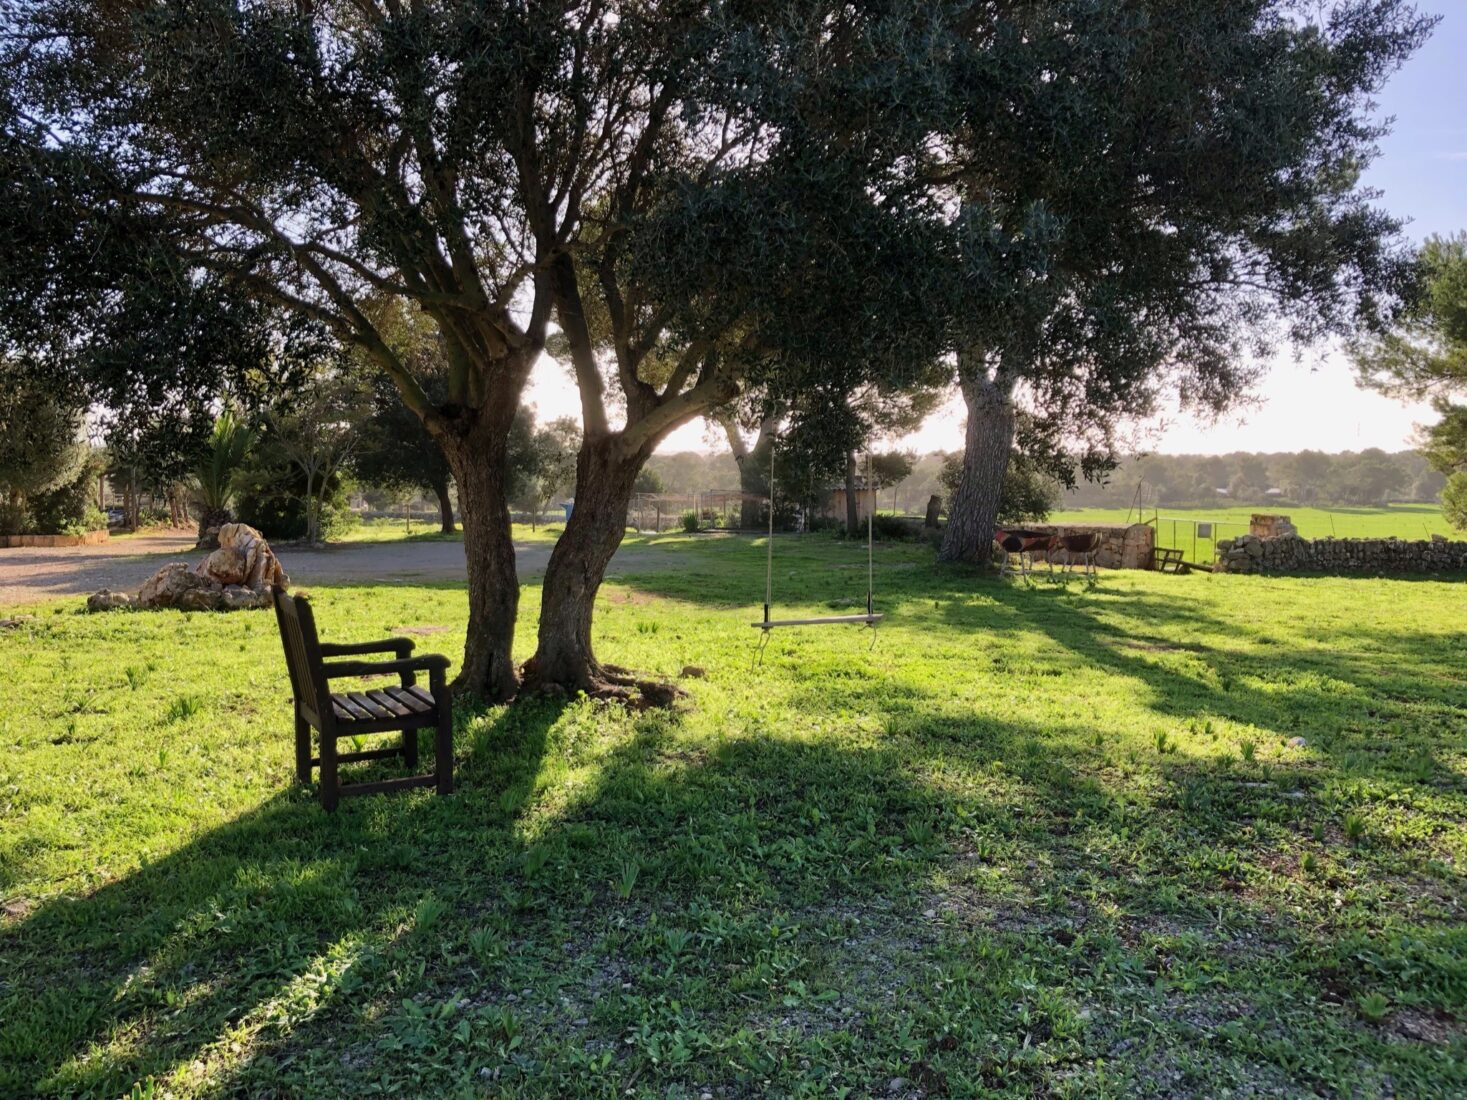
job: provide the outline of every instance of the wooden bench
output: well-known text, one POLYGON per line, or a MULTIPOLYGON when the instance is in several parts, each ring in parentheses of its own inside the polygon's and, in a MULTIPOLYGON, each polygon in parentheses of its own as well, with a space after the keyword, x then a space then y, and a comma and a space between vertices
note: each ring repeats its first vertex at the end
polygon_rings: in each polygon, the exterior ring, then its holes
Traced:
POLYGON ((301 783, 310 783, 312 766, 320 766, 320 799, 325 810, 334 811, 341 797, 433 786, 441 796, 452 792, 452 699, 444 677, 450 661, 437 653, 412 657, 414 642, 406 637, 351 644, 320 643, 309 599, 275 588, 271 591, 294 698, 296 772, 301 783), (418 730, 429 726, 436 730, 434 772, 367 783, 341 785, 338 774, 339 763, 401 756, 410 769, 418 766, 418 730), (391 732, 400 733, 399 746, 344 753, 338 752, 337 738, 391 732), (398 685, 347 692, 331 692, 328 686, 332 680, 383 675, 397 675, 398 685), (327 661, 323 658, 350 657, 391 652, 395 659, 327 661), (312 728, 319 732, 320 756, 312 756, 312 728), (416 674, 426 672, 431 683, 427 690, 417 684, 416 674))
POLYGON ((1185 563, 1182 550, 1178 548, 1168 548, 1154 547, 1152 553, 1152 566, 1155 571, 1166 573, 1181 573, 1185 571, 1185 563))

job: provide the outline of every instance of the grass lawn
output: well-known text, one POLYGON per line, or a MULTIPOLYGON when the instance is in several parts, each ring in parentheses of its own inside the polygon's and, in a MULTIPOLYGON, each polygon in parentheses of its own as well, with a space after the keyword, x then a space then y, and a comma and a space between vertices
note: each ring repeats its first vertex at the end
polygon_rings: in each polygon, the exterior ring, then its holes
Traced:
MULTIPOLYGON (((1454 532, 1443 516, 1439 504, 1399 503, 1377 507, 1346 507, 1318 508, 1286 505, 1222 506, 1203 508, 1159 507, 1163 532, 1167 533, 1169 519, 1216 522, 1237 525, 1246 530, 1251 515, 1257 513, 1276 513, 1290 516, 1302 536, 1308 538, 1387 538, 1392 536, 1408 540, 1429 538, 1433 533, 1462 538, 1462 532, 1454 532)), ((1123 508, 1081 508, 1057 511, 1048 518, 1050 523, 1125 523, 1129 512, 1123 508)), ((1153 509, 1148 507, 1143 520, 1152 519, 1153 509)), ((1223 533, 1225 538, 1240 532, 1231 529, 1223 533)))
MULTIPOLYGON (((447 535, 441 531, 436 516, 431 523, 422 522, 421 516, 414 519, 410 529, 401 519, 388 520, 378 519, 360 522, 331 541, 335 543, 392 542, 407 541, 462 541, 462 530, 447 535)), ((554 543, 563 530, 563 523, 541 524, 534 528, 527 524, 516 524, 512 526, 513 538, 518 543, 554 543)))
MULTIPOLYGON (((691 663, 707 669, 677 712, 633 714, 580 701, 461 711, 457 727, 458 793, 353 799, 331 816, 292 781, 288 686, 270 614, 78 613, 77 599, 23 609, 37 617, 0 633, 0 1096, 900 1096, 1467 1095, 1467 586, 1460 581, 1124 575, 1022 582, 932 568, 928 548, 879 549, 880 634, 846 626, 775 633, 762 669, 752 663, 764 568, 759 539, 646 538, 686 566, 617 577, 603 590, 598 643, 605 658, 668 675, 691 663)), ((418 627, 421 647, 458 655, 467 600, 459 587, 315 588, 319 617, 334 641, 418 627)), ((852 610, 864 596, 864 548, 812 538, 778 544, 778 613, 852 610)), ((530 652, 538 593, 526 588, 519 646, 530 652)))

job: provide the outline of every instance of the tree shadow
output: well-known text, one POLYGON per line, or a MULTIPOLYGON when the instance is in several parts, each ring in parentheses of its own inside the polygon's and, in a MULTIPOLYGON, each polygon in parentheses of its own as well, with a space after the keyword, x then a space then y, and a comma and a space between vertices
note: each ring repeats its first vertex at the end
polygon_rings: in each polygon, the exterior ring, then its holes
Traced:
MULTIPOLYGON (((469 793, 447 799, 424 794, 346 800, 334 815, 323 812, 312 788, 293 787, 171 853, 85 895, 52 900, 0 930, 0 954, 5 958, 0 1037, 0 1082, 17 1094, 118 1095, 137 1082, 204 1057, 207 1048, 292 984, 308 979, 334 943, 386 944, 401 934, 404 918, 452 869, 454 839, 479 826, 506 828, 522 811, 560 705, 542 703, 499 712, 489 721, 475 724, 470 754, 458 769, 458 781, 469 793)), ((375 764, 352 766, 352 778, 382 778, 398 772, 375 764)), ((458 713, 461 747, 463 728, 475 715, 458 713)))

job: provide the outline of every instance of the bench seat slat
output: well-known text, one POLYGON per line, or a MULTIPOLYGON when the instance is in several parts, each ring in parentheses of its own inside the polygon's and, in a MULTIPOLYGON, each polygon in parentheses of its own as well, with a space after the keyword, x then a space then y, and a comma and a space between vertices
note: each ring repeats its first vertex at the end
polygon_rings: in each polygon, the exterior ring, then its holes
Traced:
POLYGON ((802 619, 763 621, 751 623, 752 627, 765 630, 783 627, 859 623, 873 624, 882 620, 885 616, 879 613, 870 615, 864 614, 841 616, 818 617, 802 619))

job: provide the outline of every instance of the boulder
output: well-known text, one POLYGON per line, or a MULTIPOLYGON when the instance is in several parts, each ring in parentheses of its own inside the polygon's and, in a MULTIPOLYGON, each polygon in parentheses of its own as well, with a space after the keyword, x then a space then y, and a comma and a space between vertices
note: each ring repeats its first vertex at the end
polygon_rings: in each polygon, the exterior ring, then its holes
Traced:
POLYGON ((132 607, 135 601, 132 595, 120 592, 116 593, 104 589, 89 596, 87 602, 87 611, 92 612, 100 612, 132 607))
POLYGON ((268 592, 264 590, 257 591, 241 585, 229 585, 224 588, 221 594, 219 605, 222 610, 249 610, 267 606, 269 602, 268 592))
POLYGON ((210 554, 198 568, 200 574, 226 586, 243 584, 249 579, 250 563, 245 552, 237 546, 231 545, 221 547, 210 554))
POLYGON ((220 551, 233 550, 242 555, 245 563, 243 578, 240 582, 253 589, 259 590, 267 586, 288 587, 288 578, 267 542, 259 531, 244 523, 225 524, 219 531, 220 551))
POLYGON ((257 530, 244 524, 225 524, 217 530, 219 546, 194 568, 183 562, 170 562, 144 583, 136 598, 103 590, 88 598, 88 609, 98 611, 130 606, 145 608, 173 607, 183 610, 244 610, 269 606, 271 588, 288 588, 289 580, 265 539, 257 530))
POLYGON ((177 606, 185 593, 199 589, 208 589, 215 586, 212 581, 192 570, 185 562, 174 562, 166 565, 144 583, 138 593, 137 605, 144 608, 177 606))
POLYGON ((224 589, 209 587, 207 588, 194 588, 184 592, 179 596, 173 606, 180 610, 189 611, 209 611, 221 609, 224 589))

